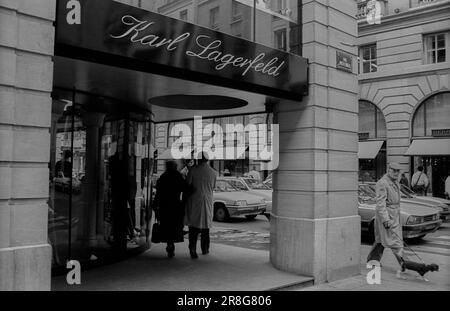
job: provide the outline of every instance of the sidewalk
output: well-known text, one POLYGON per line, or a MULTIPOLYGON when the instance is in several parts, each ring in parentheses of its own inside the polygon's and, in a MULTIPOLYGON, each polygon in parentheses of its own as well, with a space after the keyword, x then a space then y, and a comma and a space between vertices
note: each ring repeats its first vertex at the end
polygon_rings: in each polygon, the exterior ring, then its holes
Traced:
POLYGON ((269 252, 212 243, 209 255, 204 256, 199 253, 199 259, 193 261, 189 255, 187 242, 176 245, 176 257, 168 260, 165 250, 165 244, 153 244, 150 250, 140 255, 118 263, 82 272, 81 277, 81 285, 68 286, 66 282, 66 276, 60 276, 52 278, 52 290, 60 291, 65 290, 79 290, 94 291, 99 290, 130 291, 260 291, 277 289, 281 287, 290 286, 300 287, 313 285, 313 279, 280 271, 274 268, 269 261, 269 252))
MULTIPOLYGON (((398 264, 394 256, 390 250, 386 250, 382 259, 381 278, 381 284, 377 285, 371 285, 366 282, 366 275, 370 270, 366 268, 365 261, 370 250, 370 246, 363 245, 361 248, 361 275, 354 277, 329 283, 314 286, 300 289, 300 291, 450 291, 450 257, 441 255, 435 255, 419 252, 418 255, 428 263, 434 262, 440 266, 440 271, 429 273, 425 277, 431 282, 425 282, 422 280, 417 279, 417 273, 413 271, 407 271, 407 280, 397 279, 395 274, 398 269, 398 264)), ((409 253, 408 254, 412 260, 417 261, 419 260, 409 253)))
POLYGON ((265 250, 258 250, 213 243, 211 245, 211 254, 204 256, 200 254, 198 260, 192 260, 187 250, 187 242, 176 245, 176 257, 172 259, 167 259, 164 244, 154 244, 149 251, 121 262, 82 272, 81 279, 82 285, 68 286, 64 275, 52 278, 52 290, 60 291, 67 290, 81 290, 92 291, 103 290, 110 291, 247 291, 281 290, 332 291, 425 291, 450 290, 450 263, 449 256, 418 253, 425 261, 437 263, 441 271, 427 274, 429 283, 416 279, 416 272, 408 271, 408 280, 400 280, 396 278, 395 273, 398 267, 398 263, 390 250, 386 250, 382 262, 381 285, 369 285, 366 280, 366 275, 369 270, 364 265, 371 246, 361 245, 361 275, 339 281, 313 286, 313 279, 280 271, 274 268, 269 261, 269 252, 265 250))

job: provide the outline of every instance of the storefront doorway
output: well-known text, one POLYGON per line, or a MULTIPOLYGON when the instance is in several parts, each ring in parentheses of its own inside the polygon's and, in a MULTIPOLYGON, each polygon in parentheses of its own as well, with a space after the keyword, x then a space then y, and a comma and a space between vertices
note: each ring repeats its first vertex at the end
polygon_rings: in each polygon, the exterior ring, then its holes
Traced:
POLYGON ((178 122, 200 116, 206 119, 218 116, 266 112, 268 103, 276 102, 277 97, 300 100, 307 90, 307 60, 300 57, 180 21, 111 1, 82 0, 83 14, 82 25, 71 25, 67 23, 65 6, 60 4, 58 9, 57 30, 54 64, 52 153, 50 184, 52 195, 50 205, 54 213, 50 221, 58 224, 49 234, 54 252, 54 266, 63 265, 69 259, 88 261, 120 258, 131 251, 145 249, 150 246, 148 239, 152 221, 151 182, 155 164, 155 124, 159 122, 178 122), (220 49, 216 45, 214 55, 200 57, 201 48, 211 40, 222 43, 220 49), (156 46, 148 43, 151 38, 165 39, 156 46), (131 25, 138 21, 148 27, 136 28, 131 25), (150 26, 153 32, 141 33, 150 26))

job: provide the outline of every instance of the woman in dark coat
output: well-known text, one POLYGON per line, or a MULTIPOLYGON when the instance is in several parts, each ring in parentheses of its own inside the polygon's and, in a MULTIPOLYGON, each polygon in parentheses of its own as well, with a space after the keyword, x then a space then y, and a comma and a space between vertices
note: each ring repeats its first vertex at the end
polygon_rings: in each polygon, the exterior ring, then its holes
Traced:
POLYGON ((160 222, 161 242, 167 243, 166 250, 170 259, 175 256, 175 243, 180 243, 184 241, 184 235, 183 231, 184 225, 184 205, 182 201, 182 193, 187 193, 187 183, 177 169, 177 164, 173 161, 166 162, 166 170, 157 181, 155 201, 155 205, 156 219, 160 222))

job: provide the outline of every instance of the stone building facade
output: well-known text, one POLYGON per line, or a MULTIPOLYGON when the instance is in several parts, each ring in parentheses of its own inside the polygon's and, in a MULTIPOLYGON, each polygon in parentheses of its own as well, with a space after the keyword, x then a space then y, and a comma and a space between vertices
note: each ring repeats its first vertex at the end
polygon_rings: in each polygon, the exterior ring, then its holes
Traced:
POLYGON ((56 0, 21 1, 13 0, 1 0, 0 5, 0 164, 0 290, 50 290, 51 248, 47 241, 48 189, 48 169, 50 144, 49 133, 51 118, 51 93, 53 85, 53 73, 54 27, 56 0))
MULTIPOLYGON (((414 123, 418 112, 425 102, 435 100, 439 102, 432 112, 429 108, 427 120, 428 128, 443 130, 450 128, 450 98, 446 95, 450 88, 450 1, 383 1, 383 10, 380 24, 369 24, 361 14, 358 28, 359 32, 358 43, 360 50, 359 99, 376 106, 383 116, 386 127, 383 137, 370 137, 370 139, 385 141, 387 158, 383 161, 392 162, 399 162, 409 177, 420 164, 429 167, 427 173, 432 180, 433 169, 429 161, 436 162, 431 158, 437 156, 441 159, 450 156, 445 150, 436 155, 430 150, 423 150, 424 155, 430 155, 428 163, 411 156, 419 156, 420 151, 408 151, 416 139, 428 138, 429 149, 436 149, 431 141, 436 141, 440 144, 449 144, 449 140, 430 134, 424 135, 413 129, 420 123, 414 123), (441 118, 446 118, 447 122, 441 118)), ((360 13, 364 11, 361 7, 369 1, 359 1, 360 13)), ((448 164, 445 164, 442 170, 448 170, 448 164)), ((430 193, 438 191, 431 188, 430 193)), ((435 188, 440 186, 436 183, 435 188)))
MULTIPOLYGON (((271 264, 282 270, 314 277, 316 284, 360 274, 360 218, 357 212, 357 156, 358 88, 356 67, 357 7, 353 0, 328 1, 302 0, 303 19, 303 54, 309 61, 310 70, 309 93, 302 101, 282 99, 274 105, 274 123, 280 123, 280 165, 273 177, 274 196, 270 256, 271 264), (337 70, 336 51, 345 52, 352 57, 353 70, 349 72, 337 70)), ((50 131, 52 120, 52 93, 55 83, 54 65, 60 56, 55 55, 55 14, 58 0, 0 0, 0 250, 0 290, 50 290, 52 251, 49 241, 48 229, 49 207, 49 168, 51 144, 50 131)), ((84 207, 90 220, 82 225, 95 235, 95 219, 90 216, 95 202, 87 202, 84 207)), ((96 135, 88 135, 87 148, 94 150, 98 147, 96 135)), ((93 130, 101 118, 86 118, 93 130)), ((94 177, 88 176, 82 187, 90 187, 94 177)), ((136 5, 145 1, 120 1, 136 5)), ((96 196, 93 190, 85 197, 96 196)), ((93 158, 86 162, 94 163, 93 158)))

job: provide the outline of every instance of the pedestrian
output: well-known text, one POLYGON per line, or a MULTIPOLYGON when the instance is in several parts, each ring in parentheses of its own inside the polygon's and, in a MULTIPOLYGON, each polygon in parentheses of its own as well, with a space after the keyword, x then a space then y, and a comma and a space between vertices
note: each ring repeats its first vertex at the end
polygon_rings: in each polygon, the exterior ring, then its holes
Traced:
POLYGON ((258 181, 261 181, 261 177, 260 173, 256 170, 256 166, 254 166, 251 168, 253 169, 248 172, 248 177, 249 177, 258 181))
POLYGON ((58 161, 57 162, 55 166, 55 172, 56 177, 60 177, 71 178, 72 174, 72 152, 69 150, 65 150, 63 153, 62 159, 58 161))
POLYGON ((213 192, 216 184, 217 174, 209 165, 207 155, 203 152, 201 158, 198 162, 198 165, 191 169, 187 178, 187 182, 191 190, 191 195, 188 197, 186 207, 186 223, 189 228, 189 248, 190 254, 193 259, 198 258, 197 251, 196 253, 198 236, 201 233, 201 246, 202 254, 207 255, 209 251, 210 242, 209 231, 212 225, 213 213, 213 192))
POLYGON ((409 182, 404 172, 403 174, 402 172, 400 180, 400 184, 405 186, 405 187, 409 188, 409 182))
POLYGON ((187 184, 182 175, 177 169, 177 163, 173 161, 168 161, 166 164, 166 170, 157 181, 155 198, 154 202, 156 217, 159 221, 161 238, 160 241, 167 243, 166 250, 169 258, 175 257, 175 243, 179 243, 184 242, 184 236, 183 232, 184 222, 184 206, 181 198, 183 193, 187 192, 187 184))
POLYGON ((186 179, 189 172, 194 165, 194 160, 192 159, 187 159, 183 160, 183 165, 184 165, 180 172, 182 175, 184 179, 186 179))
POLYGON ((449 173, 445 181, 445 193, 446 199, 450 200, 450 170, 449 173))
POLYGON ((417 172, 412 176, 411 187, 412 185, 412 190, 418 194, 423 196, 426 195, 427 190, 429 183, 429 181, 426 175, 423 171, 424 170, 423 166, 419 166, 417 172))
POLYGON ((400 222, 400 186, 398 180, 401 168, 398 163, 390 163, 388 167, 388 172, 376 183, 376 209, 374 225, 375 241, 369 254, 367 260, 368 263, 373 260, 380 262, 385 248, 390 248, 395 256, 401 267, 397 272, 397 277, 404 278, 402 274, 404 270, 403 238, 402 235, 402 226, 400 222))

